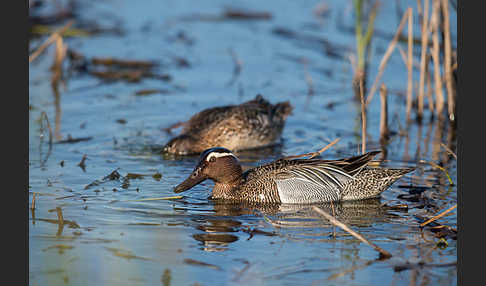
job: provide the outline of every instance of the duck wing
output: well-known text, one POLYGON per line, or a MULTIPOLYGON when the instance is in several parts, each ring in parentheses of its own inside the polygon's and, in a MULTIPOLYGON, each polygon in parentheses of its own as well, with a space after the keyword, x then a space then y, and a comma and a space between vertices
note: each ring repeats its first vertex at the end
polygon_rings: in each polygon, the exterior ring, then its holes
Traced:
POLYGON ((300 159, 292 160, 279 160, 263 167, 260 172, 264 170, 273 173, 271 176, 275 182, 278 194, 282 203, 308 203, 332 201, 337 201, 341 199, 344 188, 347 183, 355 178, 355 175, 359 173, 378 152, 376 151, 361 155, 339 160, 300 159))

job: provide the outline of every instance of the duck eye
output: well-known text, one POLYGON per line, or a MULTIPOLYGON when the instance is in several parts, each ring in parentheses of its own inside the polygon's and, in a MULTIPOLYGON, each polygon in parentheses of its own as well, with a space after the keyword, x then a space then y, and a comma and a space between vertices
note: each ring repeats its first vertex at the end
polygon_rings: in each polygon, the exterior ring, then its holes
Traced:
POLYGON ((212 157, 208 160, 211 162, 215 162, 216 158, 214 157, 212 157))

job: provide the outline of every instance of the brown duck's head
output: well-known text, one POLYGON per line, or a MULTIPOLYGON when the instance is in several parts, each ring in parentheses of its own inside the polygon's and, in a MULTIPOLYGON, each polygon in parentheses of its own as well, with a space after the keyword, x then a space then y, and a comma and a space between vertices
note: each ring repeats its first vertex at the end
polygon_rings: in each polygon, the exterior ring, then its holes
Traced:
POLYGON ((217 183, 230 184, 237 182, 243 172, 238 159, 228 148, 216 147, 205 150, 201 153, 199 161, 189 177, 173 189, 176 194, 187 190, 207 179, 211 179, 217 183))
POLYGON ((196 141, 192 136, 183 134, 172 139, 163 147, 163 152, 165 153, 179 155, 187 155, 196 154, 198 153, 193 151, 196 141))

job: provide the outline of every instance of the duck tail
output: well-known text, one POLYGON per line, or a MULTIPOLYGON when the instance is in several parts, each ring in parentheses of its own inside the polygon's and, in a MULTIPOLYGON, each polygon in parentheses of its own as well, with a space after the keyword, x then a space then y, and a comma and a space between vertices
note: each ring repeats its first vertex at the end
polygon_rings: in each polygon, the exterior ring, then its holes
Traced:
POLYGON ((406 174, 416 169, 413 167, 411 168, 396 169, 380 168, 366 168, 356 175, 355 179, 344 191, 342 200, 351 200, 373 198, 379 197, 383 191, 384 191, 395 182, 406 174))

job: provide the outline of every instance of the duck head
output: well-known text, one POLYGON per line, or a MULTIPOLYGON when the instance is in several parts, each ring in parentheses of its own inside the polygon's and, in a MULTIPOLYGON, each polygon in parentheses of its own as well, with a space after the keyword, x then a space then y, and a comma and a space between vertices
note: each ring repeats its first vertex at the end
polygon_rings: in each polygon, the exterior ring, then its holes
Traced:
POLYGON ((163 148, 163 152, 170 154, 181 155, 190 155, 194 153, 192 150, 193 146, 197 143, 195 139, 192 136, 183 134, 178 136, 171 139, 163 148))
POLYGON ((231 186, 236 184, 241 177, 242 169, 238 159, 230 150, 220 147, 213 148, 207 149, 201 153, 198 163, 188 178, 173 189, 176 194, 190 189, 191 188, 207 179, 211 179, 217 184, 231 186))

